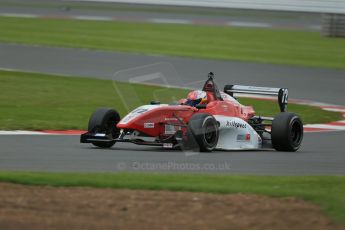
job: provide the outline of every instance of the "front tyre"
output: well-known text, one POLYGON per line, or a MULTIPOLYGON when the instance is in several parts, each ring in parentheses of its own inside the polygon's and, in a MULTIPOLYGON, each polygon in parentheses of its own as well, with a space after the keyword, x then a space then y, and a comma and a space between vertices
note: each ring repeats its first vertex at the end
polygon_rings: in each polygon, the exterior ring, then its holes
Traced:
POLYGON ((274 119, 272 125, 271 135, 272 143, 273 148, 279 151, 288 151, 293 152, 297 151, 300 147, 303 139, 303 124, 300 118, 296 114, 287 112, 282 112, 277 115, 274 119))
POLYGON ((200 152, 209 152, 213 151, 216 147, 218 142, 219 135, 218 124, 216 120, 212 115, 204 113, 199 113, 192 116, 189 121, 187 129, 187 138, 189 135, 189 138, 194 138, 194 140, 187 140, 190 141, 195 141, 199 147, 200 152))
MULTIPOLYGON (((117 123, 120 121, 120 117, 118 112, 112 109, 104 108, 98 108, 91 116, 88 125, 88 132, 99 133, 105 133, 105 135, 111 139, 112 139, 116 138, 119 134, 119 129, 116 128, 117 123)), ((117 141, 99 141, 95 142, 90 142, 94 145, 101 148, 109 148, 113 146, 116 142, 117 141)))

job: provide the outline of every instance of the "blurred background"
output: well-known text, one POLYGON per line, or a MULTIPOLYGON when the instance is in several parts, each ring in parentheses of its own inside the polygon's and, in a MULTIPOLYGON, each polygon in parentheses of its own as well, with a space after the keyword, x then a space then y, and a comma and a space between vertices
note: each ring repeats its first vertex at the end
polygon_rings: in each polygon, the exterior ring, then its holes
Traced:
MULTIPOLYGON (((233 199, 222 208, 212 205, 220 199, 206 199, 203 205, 193 196, 176 204, 176 198, 190 197, 182 193, 165 198, 152 194, 142 200, 147 206, 141 204, 142 193, 131 195, 115 197, 96 193, 91 200, 89 191, 84 197, 78 196, 84 190, 57 190, 63 193, 55 198, 45 191, 38 193, 32 188, 14 187, 0 182, 2 195, 0 201, 4 208, 0 216, 0 227, 44 229, 54 226, 70 226, 81 229, 114 226, 126 229, 140 228, 144 219, 147 227, 185 228, 189 225, 207 229, 228 226, 238 226, 249 229, 296 229, 337 229, 332 220, 345 223, 344 185, 345 163, 344 153, 345 79, 345 0, 207 0, 103 0, 99 1, 45 0, 0 0, 0 181, 37 185, 146 189, 225 193, 239 193, 240 198, 233 199), (289 110, 302 116, 306 133, 299 153, 276 152, 272 150, 241 152, 236 151, 207 153, 188 156, 179 151, 117 143, 110 151, 81 145, 79 135, 86 130, 91 113, 100 107, 115 108, 123 116, 136 107, 154 100, 177 100, 186 96, 190 88, 200 88, 211 70, 220 89, 227 84, 234 84, 289 88, 289 110), (120 174, 103 172, 139 172, 137 165, 149 164, 155 165, 229 165, 229 167, 212 170, 202 167, 191 170, 180 168, 166 169, 154 168, 141 170, 148 172, 179 172, 179 174, 164 173, 146 174, 138 173, 120 174), (284 200, 289 204, 282 203, 283 209, 275 209, 264 200, 260 203, 256 194, 253 200, 245 198, 242 193, 254 193, 271 196, 298 197, 284 200), (291 207, 291 201, 312 201, 322 208, 315 206, 318 211, 323 210, 333 219, 324 221, 304 206, 291 207), (187 176, 182 173, 212 173, 212 175, 187 176), (234 201, 244 199, 248 202, 233 206, 234 201), (34 171, 39 173, 19 173, 11 171, 34 171), (224 215, 231 207, 235 207, 233 213, 224 215), (238 212, 243 208, 248 208, 248 212, 238 212), (192 203, 193 207, 186 206, 187 201, 192 203), (147 203, 153 197, 154 204, 147 203), (83 172, 77 174, 65 172, 83 172)), ((259 115, 275 116, 279 111, 276 101, 238 98, 242 104, 253 105, 259 115)))

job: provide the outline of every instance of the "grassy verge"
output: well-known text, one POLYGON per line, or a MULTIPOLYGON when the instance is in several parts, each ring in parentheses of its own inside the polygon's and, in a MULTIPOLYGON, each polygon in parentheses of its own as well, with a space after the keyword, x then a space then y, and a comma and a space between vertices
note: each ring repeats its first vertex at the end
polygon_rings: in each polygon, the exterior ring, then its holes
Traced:
MULTIPOLYGON (((163 102, 170 102, 174 98, 181 98, 186 97, 188 91, 179 89, 166 89, 161 87, 123 83, 116 83, 121 92, 129 95, 121 95, 128 99, 125 104, 121 101, 119 94, 115 89, 112 81, 72 77, 65 77, 50 75, 31 73, 4 71, 0 71, 0 129, 4 130, 23 129, 30 130, 53 129, 85 129, 90 115, 97 107, 109 107, 116 108, 123 117, 127 112, 127 106, 131 109, 143 104, 148 104, 152 99, 157 99, 163 102)), ((289 110, 300 114, 305 123, 317 123, 337 120, 341 120, 341 114, 339 113, 325 111, 315 107, 290 104, 289 110)), ((269 116, 276 114, 279 108, 275 102, 267 101, 261 101, 250 99, 241 99, 242 104, 254 105, 258 114, 269 116)))
POLYGON ((100 188, 119 188, 140 189, 161 190, 184 191, 202 192, 219 193, 248 193, 259 194, 277 197, 284 197, 289 196, 298 197, 317 204, 329 215, 339 222, 345 222, 345 197, 343 193, 345 189, 345 177, 337 176, 319 176, 297 177, 283 176, 285 177, 271 176, 240 176, 218 175, 168 174, 163 174, 121 173, 117 174, 97 173, 92 174, 88 173, 43 173, 21 172, 0 172, 0 181, 31 185, 68 186, 84 186, 100 188))
POLYGON ((88 21, 59 19, 29 19, 0 17, 0 42, 31 44, 37 44, 53 46, 74 47, 120 51, 171 55, 191 57, 246 61, 318 67, 325 67, 345 69, 345 40, 322 37, 317 32, 286 31, 263 29, 257 29, 222 27, 160 24, 115 22, 88 21))

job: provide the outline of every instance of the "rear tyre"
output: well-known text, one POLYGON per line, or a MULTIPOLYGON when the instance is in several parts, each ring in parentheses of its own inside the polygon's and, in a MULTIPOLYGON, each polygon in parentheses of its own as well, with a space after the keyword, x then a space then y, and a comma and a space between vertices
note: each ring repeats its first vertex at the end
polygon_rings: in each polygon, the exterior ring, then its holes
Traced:
POLYGON ((216 147, 218 142, 219 135, 218 124, 216 120, 212 115, 204 113, 201 113, 193 115, 189 121, 187 129, 187 141, 191 143, 196 143, 198 146, 200 151, 203 152, 209 152, 213 151, 216 147))
MULTIPOLYGON (((119 129, 116 128, 117 123, 120 121, 120 117, 117 111, 116 111, 112 109, 104 108, 98 108, 91 116, 88 125, 88 130, 89 132, 100 133, 105 133, 107 137, 112 139, 115 138, 119 135, 119 129)), ((107 142, 103 141, 105 142, 92 142, 92 144, 98 147, 103 148, 109 148, 113 146, 116 142, 117 141, 111 141, 107 142)))
POLYGON ((271 136, 273 148, 279 151, 288 151, 293 152, 297 151, 300 147, 303 139, 303 124, 300 118, 296 114, 287 112, 282 112, 275 117, 272 124, 271 136))

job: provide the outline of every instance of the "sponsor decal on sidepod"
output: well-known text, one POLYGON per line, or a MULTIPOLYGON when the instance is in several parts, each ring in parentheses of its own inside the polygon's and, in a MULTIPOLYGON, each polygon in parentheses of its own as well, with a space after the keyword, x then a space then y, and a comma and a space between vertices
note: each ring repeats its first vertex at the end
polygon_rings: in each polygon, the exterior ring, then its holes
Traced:
POLYGON ((237 128, 235 129, 240 128, 244 129, 248 126, 244 123, 240 123, 233 120, 231 121, 227 121, 226 126, 228 127, 232 127, 230 126, 237 128))
POLYGON ((154 123, 144 123, 144 128, 154 128, 154 123))

